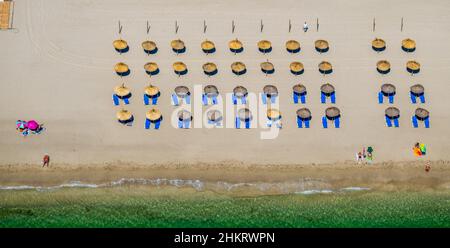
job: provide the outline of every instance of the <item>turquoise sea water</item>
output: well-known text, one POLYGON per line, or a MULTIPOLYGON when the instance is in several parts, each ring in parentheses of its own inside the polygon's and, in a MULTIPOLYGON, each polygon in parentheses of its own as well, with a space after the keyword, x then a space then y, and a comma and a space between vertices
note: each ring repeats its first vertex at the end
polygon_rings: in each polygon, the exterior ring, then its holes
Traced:
POLYGON ((408 192, 378 192, 370 191, 329 193, 293 194, 248 197, 172 187, 122 186, 109 188, 65 188, 56 190, 38 191, 33 189, 23 190, 0 190, 0 227, 450 227, 450 191, 408 192))

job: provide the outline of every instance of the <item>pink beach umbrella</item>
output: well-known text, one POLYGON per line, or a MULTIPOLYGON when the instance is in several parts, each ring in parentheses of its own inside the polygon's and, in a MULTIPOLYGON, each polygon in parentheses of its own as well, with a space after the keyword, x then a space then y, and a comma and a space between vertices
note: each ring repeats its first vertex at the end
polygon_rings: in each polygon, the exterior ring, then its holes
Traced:
POLYGON ((33 130, 33 131, 38 129, 39 125, 35 120, 31 120, 27 122, 28 129, 33 130))

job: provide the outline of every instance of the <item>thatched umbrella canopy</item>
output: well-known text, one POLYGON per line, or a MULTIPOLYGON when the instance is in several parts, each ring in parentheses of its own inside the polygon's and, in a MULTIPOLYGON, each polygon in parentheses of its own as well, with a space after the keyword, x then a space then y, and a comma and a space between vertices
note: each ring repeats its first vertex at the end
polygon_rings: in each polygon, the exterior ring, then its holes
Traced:
POLYGON ((377 51, 378 52, 384 51, 386 48, 386 43, 383 39, 377 38, 372 41, 372 46, 373 50, 377 51))
POLYGON ((119 98, 123 98, 129 96, 131 93, 130 89, 123 84, 119 86, 117 86, 114 88, 114 92, 119 98))
POLYGON ((181 121, 192 120, 192 117, 191 112, 188 111, 183 109, 184 110, 180 110, 177 115, 179 120, 181 121))
POLYGON ((257 43, 257 44, 259 51, 263 53, 268 53, 272 51, 272 46, 270 41, 266 40, 262 40, 257 43))
POLYGON ((420 70, 420 63, 419 63, 416 61, 408 61, 406 64, 406 68, 409 73, 415 74, 419 72, 420 70))
POLYGON ((332 120, 333 120, 340 117, 340 110, 336 107, 330 107, 325 110, 325 114, 327 118, 327 119, 332 120))
POLYGON ((394 107, 388 107, 385 111, 385 115, 389 118, 391 119, 395 119, 400 117, 400 110, 398 108, 394 107))
POLYGON ((260 65, 262 72, 266 74, 270 74, 274 73, 275 69, 274 70, 274 65, 270 62, 267 61, 260 64, 260 65))
POLYGON ((424 94, 424 88, 423 86, 419 84, 416 84, 410 87, 410 89, 411 93, 416 96, 420 96, 424 94))
POLYGON ((301 84, 297 84, 293 86, 293 92, 298 95, 302 95, 306 93, 307 91, 305 86, 301 84))
POLYGON ((381 87, 381 91, 383 95, 388 96, 392 96, 396 94, 396 87, 394 85, 390 84, 383 84, 381 87))
POLYGON ((282 118, 281 112, 277 109, 275 109, 271 108, 273 109, 268 109, 267 112, 267 118, 270 120, 278 120, 282 118))
POLYGON ((153 62, 149 62, 144 65, 144 68, 147 74, 151 76, 156 75, 159 73, 159 68, 157 64, 158 63, 153 62))
POLYGON ((146 112, 146 118, 152 122, 157 122, 155 121, 161 120, 162 115, 160 111, 158 110, 159 109, 154 108, 150 109, 150 110, 146 112))
POLYGON ((120 123, 126 123, 134 118, 131 112, 127 110, 122 109, 116 113, 116 117, 120 123))
POLYGON ((246 73, 246 67, 244 63, 240 62, 235 62, 231 64, 231 68, 233 73, 237 75, 241 75, 246 73))
POLYGON ((331 63, 330 63, 326 61, 322 61, 318 66, 319 70, 320 73, 325 74, 330 74, 332 71, 332 67, 331 63))
POLYGON ((382 74, 386 74, 390 72, 390 63, 386 60, 380 60, 382 61, 378 61, 376 65, 377 67, 377 71, 382 74))
POLYGON ((320 52, 318 53, 323 53, 328 51, 329 49, 329 45, 328 41, 324 40, 316 40, 315 43, 315 47, 316 51, 320 52))
POLYGON ((237 39, 230 41, 229 44, 230 51, 234 53, 238 53, 242 52, 244 48, 243 49, 243 45, 242 42, 237 39))
POLYGON ((209 76, 215 75, 218 71, 216 64, 209 62, 207 63, 205 63, 202 67, 205 74, 209 76))
POLYGON ((233 89, 233 91, 234 95, 238 98, 242 98, 246 96, 247 96, 248 92, 246 88, 242 86, 238 86, 233 89))
POLYGON ((204 92, 206 95, 206 96, 210 97, 214 97, 218 96, 219 92, 217 87, 213 85, 208 85, 204 87, 204 92))
POLYGON ((300 52, 301 48, 300 43, 298 41, 294 40, 290 40, 286 42, 286 48, 289 53, 296 53, 300 52))
POLYGON ((184 98, 188 95, 190 95, 190 93, 189 89, 185 86, 177 86, 174 90, 176 95, 179 97, 184 98))
POLYGON ((147 40, 147 41, 142 42, 142 47, 145 53, 149 55, 151 54, 155 54, 158 50, 156 43, 152 41, 147 40))
POLYGON ((207 115, 208 120, 211 122, 216 123, 222 120, 223 117, 221 112, 218 110, 210 109, 212 110, 210 110, 206 113, 207 115))
POLYGON ((417 108, 415 111, 415 115, 417 118, 417 119, 422 121, 428 118, 429 116, 429 111, 423 108, 417 108))
POLYGON ((300 62, 292 62, 290 65, 290 69, 291 73, 295 75, 299 75, 303 74, 304 70, 304 67, 302 63, 300 62))
POLYGON ((238 118, 242 121, 246 121, 251 120, 253 116, 252 115, 251 111, 247 108, 241 108, 243 109, 239 109, 238 114, 237 112, 238 118))
POLYGON ((264 85, 263 91, 265 95, 269 97, 276 96, 278 95, 278 91, 276 86, 272 85, 266 85, 265 87, 264 85))
POLYGON ((116 64, 114 68, 116 73, 120 76, 124 76, 128 75, 130 71, 128 65, 122 62, 120 62, 116 64))
POLYGON ((160 93, 160 91, 158 87, 151 85, 147 86, 144 90, 144 92, 147 96, 151 97, 158 96, 160 93))
POLYGON ((187 66, 182 62, 178 61, 173 64, 173 68, 176 75, 177 74, 178 76, 185 75, 187 72, 187 66))
POLYGON ((206 54, 214 53, 216 50, 215 45, 212 41, 206 40, 201 43, 201 47, 202 51, 206 54))
POLYGON ((173 51, 178 54, 180 53, 184 53, 186 50, 186 49, 185 45, 183 41, 179 39, 175 40, 172 40, 171 42, 171 46, 173 51))
POLYGON ((324 84, 320 87, 322 93, 323 93, 328 96, 329 96, 333 93, 335 92, 335 87, 328 83, 324 84))
POLYGON ((414 52, 416 48, 416 42, 414 40, 407 38, 402 41, 402 50, 404 50, 406 52, 414 52))
POLYGON ((297 116, 300 118, 300 119, 305 121, 306 120, 310 120, 312 118, 311 111, 307 108, 301 108, 296 111, 297 116))
POLYGON ((121 39, 120 39, 113 41, 113 46, 117 52, 122 53, 127 52, 129 49, 129 47, 126 41, 121 39))

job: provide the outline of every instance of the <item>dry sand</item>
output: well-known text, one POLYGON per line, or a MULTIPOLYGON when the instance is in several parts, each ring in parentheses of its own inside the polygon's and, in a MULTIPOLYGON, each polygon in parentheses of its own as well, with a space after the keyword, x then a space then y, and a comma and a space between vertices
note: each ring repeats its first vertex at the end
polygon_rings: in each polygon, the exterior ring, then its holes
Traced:
MULTIPOLYGON (((290 164, 333 163, 353 160, 357 150, 368 145, 375 147, 375 162, 395 162, 415 160, 410 149, 415 142, 420 141, 429 145, 427 159, 450 161, 450 104, 448 74, 450 67, 450 46, 446 43, 450 38, 450 2, 445 0, 357 1, 269 1, 265 0, 193 1, 170 0, 166 1, 19 0, 15 4, 14 30, 0 32, 1 49, 0 54, 0 165, 39 163, 44 153, 49 153, 54 163, 74 164, 133 163, 145 164, 184 163, 220 163, 224 161, 234 161, 257 164, 290 164), (277 139, 260 140, 260 130, 204 129, 179 130, 172 127, 167 120, 174 108, 170 103, 170 95, 176 85, 192 85, 214 83, 222 93, 229 92, 237 85, 243 85, 253 92, 260 92, 265 84, 275 84, 280 92, 280 108, 284 115, 284 128, 277 139), (319 120, 328 105, 320 104, 319 86, 325 82, 333 83, 337 91, 337 105, 342 110, 342 128, 323 130, 319 120), (160 131, 144 130, 144 113, 149 107, 142 105, 142 89, 150 82, 160 87, 162 94, 158 107, 166 118, 160 131), (423 106, 431 112, 431 129, 412 129, 410 119, 416 107, 409 102, 409 86, 418 82, 425 86, 428 102, 423 106), (115 119, 115 113, 119 108, 112 105, 112 88, 125 81, 134 93, 131 105, 127 108, 135 113, 135 124, 132 128, 119 125, 115 119), (384 109, 388 106, 377 104, 377 93, 382 83, 393 83, 398 91, 395 105, 401 110, 400 129, 387 129, 384 124, 384 109), (308 106, 314 116, 311 129, 296 129, 295 111, 302 106, 292 104, 291 87, 298 82, 305 84, 309 92, 308 106), (16 119, 35 119, 46 124, 47 131, 41 135, 24 138, 15 131, 16 119), (118 38, 116 22, 120 19, 123 25, 122 37, 130 43, 130 53, 119 55, 112 49, 112 41, 118 38), (115 75, 112 68, 119 60, 128 63, 132 71, 130 76, 122 80, 115 75), (148 57, 141 51, 140 43, 149 38, 157 42, 159 53, 148 57), (245 53, 233 56, 227 49, 228 41, 237 37, 244 42, 245 53), (171 39, 182 38, 188 47, 186 54, 175 56, 169 46, 171 39), (238 78, 231 73, 229 66, 233 61, 242 61, 247 64, 248 73, 238 78), (190 70, 187 76, 179 78, 171 71, 172 63, 179 60, 185 62, 190 70), (158 62, 162 72, 150 80, 143 70, 143 65, 150 61, 158 62), (219 66, 219 75, 209 78, 204 75, 200 65, 211 60, 219 66), (375 63, 383 58, 389 60, 393 68, 390 74, 382 76, 375 71, 375 63), (216 54, 205 56, 200 49, 200 44, 205 38, 215 41, 217 48, 216 54), (415 39, 418 47, 416 52, 407 54, 400 49, 401 40, 408 37, 415 39), (296 55, 287 54, 283 45, 290 39, 300 40, 302 51, 296 55), (305 65, 305 73, 297 78, 290 74, 287 66, 296 59, 305 65), (315 52, 313 42, 320 38, 327 39, 332 47, 325 55, 315 52), (259 71, 259 64, 269 58, 277 70, 274 75, 266 77, 259 71), (272 40, 274 50, 265 56, 257 51, 256 43, 262 39, 272 40), (419 61, 423 67, 417 76, 410 76, 405 69, 406 62, 412 59, 419 61), (323 60, 331 61, 335 72, 325 77, 319 74, 316 66, 323 60), (378 54, 371 49, 370 44, 375 37, 383 38, 387 43, 387 51, 378 54), (305 20, 312 26, 306 34, 300 29, 305 20), (151 24, 150 36, 146 36, 145 27, 147 19, 151 24), (231 22, 234 18, 237 25, 235 34, 231 34, 231 22), (313 24, 318 17, 320 21, 320 31, 316 32, 313 24), (181 25, 177 36, 174 32, 175 19, 181 25), (260 19, 264 20, 264 33, 259 32, 260 19), (293 31, 288 33, 288 19, 292 19, 293 31), (400 32, 401 16, 405 19, 404 31, 400 32), (208 23, 207 33, 203 34, 203 19, 208 23), (372 20, 376 18, 376 31, 372 33, 372 20)), ((8 177, 3 177, 0 181, 7 183, 8 177)))

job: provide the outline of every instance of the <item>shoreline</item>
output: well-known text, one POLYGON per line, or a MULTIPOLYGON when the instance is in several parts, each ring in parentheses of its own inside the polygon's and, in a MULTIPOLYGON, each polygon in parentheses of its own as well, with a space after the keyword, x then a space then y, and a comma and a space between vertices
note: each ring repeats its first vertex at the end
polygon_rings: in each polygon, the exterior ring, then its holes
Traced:
POLYGON ((51 187, 73 183, 100 185, 115 185, 118 181, 125 184, 144 184, 155 185, 155 180, 166 183, 158 186, 173 186, 171 180, 176 183, 182 183, 181 188, 186 183, 197 182, 214 191, 224 191, 220 186, 234 187, 239 186, 239 192, 246 194, 260 194, 260 188, 265 187, 264 193, 276 193, 287 188, 292 192, 299 189, 310 190, 337 190, 350 187, 368 188, 372 190, 385 191, 410 190, 414 191, 443 190, 450 189, 450 161, 440 161, 430 162, 432 169, 428 174, 424 170, 424 164, 429 161, 418 161, 414 162, 395 162, 374 164, 370 165, 351 163, 292 165, 263 165, 225 162, 216 164, 208 164, 200 163, 196 165, 186 164, 173 164, 141 165, 130 163, 114 163, 91 165, 75 165, 51 164, 51 168, 43 168, 38 165, 10 165, 0 166, 0 187, 14 186, 51 187))

